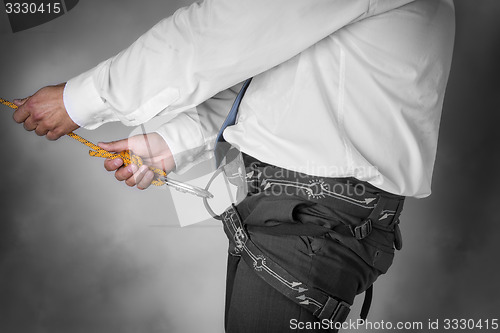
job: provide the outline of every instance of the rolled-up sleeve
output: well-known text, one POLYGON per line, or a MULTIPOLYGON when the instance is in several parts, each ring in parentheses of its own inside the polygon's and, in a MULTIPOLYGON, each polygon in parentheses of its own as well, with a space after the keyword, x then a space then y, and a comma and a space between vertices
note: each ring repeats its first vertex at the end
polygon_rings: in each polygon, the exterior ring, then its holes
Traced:
POLYGON ((218 93, 244 80, 267 70, 287 60, 346 25, 369 16, 403 5, 413 0, 273 0, 207 0, 178 10, 175 14, 161 21, 125 50, 94 68, 68 81, 64 95, 64 101, 70 117, 81 126, 91 130, 106 122, 118 120, 127 125, 137 125, 147 121, 156 115, 168 112, 182 112, 195 107, 218 93))

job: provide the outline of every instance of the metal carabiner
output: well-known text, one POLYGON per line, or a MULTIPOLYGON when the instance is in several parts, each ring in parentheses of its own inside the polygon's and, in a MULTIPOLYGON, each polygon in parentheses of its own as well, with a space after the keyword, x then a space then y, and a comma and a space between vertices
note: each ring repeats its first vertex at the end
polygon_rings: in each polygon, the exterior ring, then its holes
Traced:
POLYGON ((199 187, 185 183, 179 182, 166 177, 159 177, 158 180, 163 181, 165 185, 172 187, 178 191, 183 193, 187 193, 192 194, 205 199, 209 199, 214 197, 213 194, 208 191, 208 189, 203 189, 199 187))

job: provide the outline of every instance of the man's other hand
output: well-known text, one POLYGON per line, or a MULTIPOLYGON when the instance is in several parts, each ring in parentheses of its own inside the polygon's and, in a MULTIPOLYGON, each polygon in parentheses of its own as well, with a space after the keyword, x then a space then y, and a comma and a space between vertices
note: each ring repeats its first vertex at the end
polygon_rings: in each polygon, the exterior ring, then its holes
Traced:
POLYGON ((168 173, 175 168, 175 163, 172 154, 168 145, 159 134, 155 133, 148 133, 150 134, 133 136, 128 139, 121 140, 108 143, 99 143, 100 148, 113 152, 120 152, 128 149, 136 155, 140 156, 145 164, 140 167, 134 164, 123 166, 123 162, 120 158, 112 159, 105 159, 104 166, 107 171, 115 171, 115 178, 120 181, 124 181, 129 187, 137 186, 137 188, 142 190, 149 187, 154 177, 153 171, 149 170, 148 166, 156 167, 163 170, 168 173))
POLYGON ((65 83, 54 86, 49 86, 41 89, 31 96, 20 100, 17 99, 13 101, 19 107, 12 116, 17 123, 23 123, 26 130, 30 131, 34 130, 37 135, 41 136, 45 136, 50 140, 55 140, 62 136, 79 128, 77 124, 72 121, 67 112, 63 100, 63 94, 65 83))

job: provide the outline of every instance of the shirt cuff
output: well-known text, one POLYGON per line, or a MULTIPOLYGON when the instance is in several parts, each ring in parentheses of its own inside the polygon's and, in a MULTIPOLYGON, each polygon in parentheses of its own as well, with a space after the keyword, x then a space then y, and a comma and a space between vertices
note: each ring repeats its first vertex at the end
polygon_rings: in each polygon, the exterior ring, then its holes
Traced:
POLYGON ((118 120, 114 112, 106 105, 104 100, 99 95, 94 83, 93 75, 101 66, 90 70, 71 79, 66 83, 63 95, 63 101, 69 117, 78 125, 86 129, 94 129, 107 122, 118 120))
POLYGON ((196 111, 180 114, 163 125, 155 131, 163 138, 168 145, 174 158, 175 166, 174 172, 178 174, 183 173, 195 165, 210 158, 214 153, 208 148, 209 144, 205 139, 198 118, 196 111))

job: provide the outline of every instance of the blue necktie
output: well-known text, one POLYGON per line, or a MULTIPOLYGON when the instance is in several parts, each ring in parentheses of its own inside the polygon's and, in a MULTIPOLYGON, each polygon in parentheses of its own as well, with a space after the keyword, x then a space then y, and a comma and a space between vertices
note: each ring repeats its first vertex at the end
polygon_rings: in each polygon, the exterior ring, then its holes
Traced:
POLYGON ((214 150, 216 163, 216 167, 218 168, 224 157, 230 149, 231 145, 224 140, 223 136, 223 132, 227 127, 235 124, 240 103, 252 79, 250 78, 245 81, 234 102, 228 115, 222 125, 217 136, 214 150))

